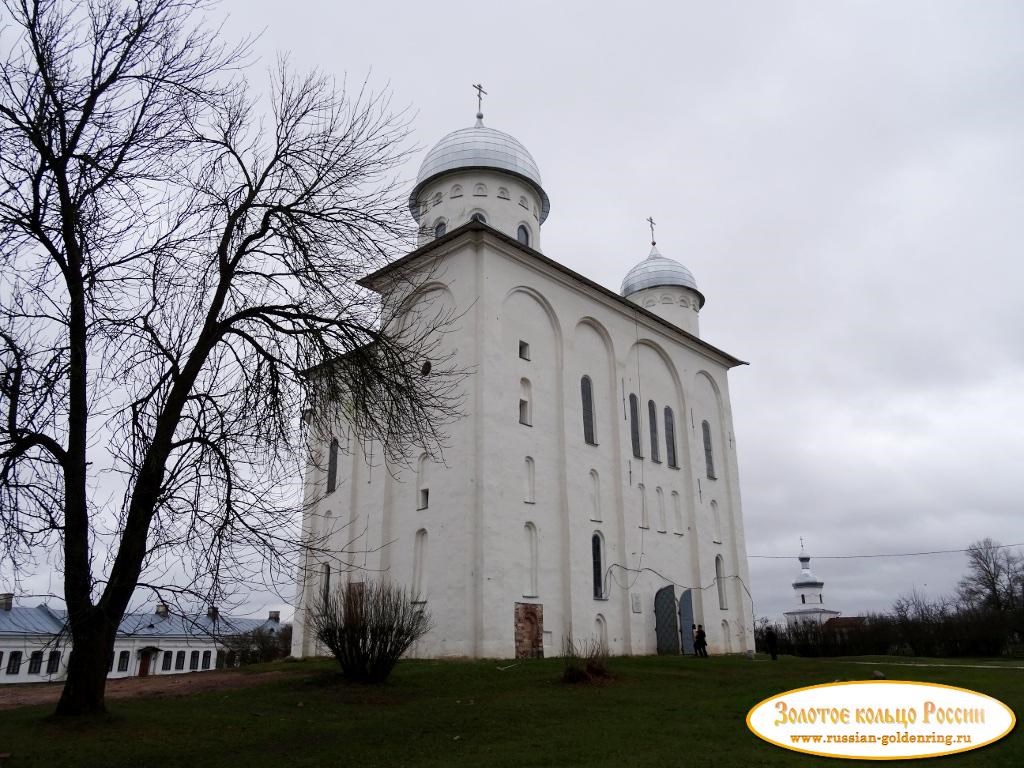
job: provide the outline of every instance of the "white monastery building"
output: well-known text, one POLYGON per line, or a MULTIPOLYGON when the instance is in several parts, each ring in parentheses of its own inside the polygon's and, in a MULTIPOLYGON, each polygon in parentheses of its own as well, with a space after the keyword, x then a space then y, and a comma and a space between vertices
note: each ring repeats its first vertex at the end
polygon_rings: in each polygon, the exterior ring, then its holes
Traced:
POLYGON ((801 543, 801 550, 798 558, 802 569, 792 585, 800 607, 784 613, 788 626, 793 627, 804 624, 814 624, 823 625, 834 617, 839 616, 840 611, 828 609, 825 605, 823 598, 823 590, 824 582, 817 577, 810 569, 810 558, 801 543))
POLYGON ((542 226, 551 208, 537 165, 519 140, 484 125, 481 113, 474 126, 449 133, 426 154, 408 204, 421 230, 417 249, 361 281, 384 295, 397 269, 418 271, 425 279, 412 303, 432 317, 445 308, 460 317, 440 342, 470 374, 465 381, 464 417, 452 425, 443 464, 413 455, 409 468, 381 466, 380 450, 362 449, 342 422, 332 434, 311 435, 316 457, 306 468, 304 525, 308 536, 327 537, 335 554, 307 564, 296 611, 292 653, 300 657, 323 653, 303 624, 307 607, 341 580, 389 579, 414 589, 433 618, 433 629, 414 649, 416 656, 520 657, 559 654, 564 638, 601 640, 612 654, 693 653, 693 625, 704 624, 712 653, 744 652, 753 648, 752 611, 727 373, 743 362, 699 338, 698 316, 706 301, 689 269, 651 248, 649 256, 627 270, 619 293, 606 289, 542 252, 542 226), (365 571, 348 566, 355 549, 365 571))

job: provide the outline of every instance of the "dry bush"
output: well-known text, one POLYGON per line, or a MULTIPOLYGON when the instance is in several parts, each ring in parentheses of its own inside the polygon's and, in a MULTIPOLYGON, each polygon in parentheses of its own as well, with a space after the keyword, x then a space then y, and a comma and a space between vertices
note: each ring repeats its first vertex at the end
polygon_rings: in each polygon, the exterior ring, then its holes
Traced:
POLYGON ((418 640, 428 632, 432 625, 430 615, 414 602, 414 596, 403 588, 389 583, 367 582, 346 584, 324 595, 312 609, 309 617, 310 625, 320 643, 329 648, 339 663, 345 678, 353 682, 380 683, 387 679, 400 657, 418 640))
POLYGON ((606 646, 597 639, 593 638, 576 643, 570 635, 563 638, 562 655, 564 662, 564 669, 561 679, 563 683, 574 684, 592 684, 607 680, 611 678, 608 662, 609 658, 606 646))

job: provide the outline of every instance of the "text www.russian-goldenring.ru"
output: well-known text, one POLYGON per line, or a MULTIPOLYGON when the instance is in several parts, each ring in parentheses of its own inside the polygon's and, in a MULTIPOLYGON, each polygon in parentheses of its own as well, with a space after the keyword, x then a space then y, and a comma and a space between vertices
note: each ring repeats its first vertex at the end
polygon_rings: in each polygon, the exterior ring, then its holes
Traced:
POLYGON ((819 734, 807 735, 795 734, 790 736, 791 743, 796 744, 878 744, 884 747, 894 744, 914 743, 919 744, 941 744, 948 746, 955 744, 969 744, 972 740, 970 734, 942 734, 938 733, 924 734, 912 734, 907 731, 881 735, 856 733, 850 734, 819 734))

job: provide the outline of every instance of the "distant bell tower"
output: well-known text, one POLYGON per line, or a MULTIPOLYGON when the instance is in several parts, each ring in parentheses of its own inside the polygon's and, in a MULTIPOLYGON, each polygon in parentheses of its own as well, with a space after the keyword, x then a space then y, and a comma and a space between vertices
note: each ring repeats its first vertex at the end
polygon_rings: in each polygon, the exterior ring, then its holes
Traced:
POLYGON ((810 556, 806 552, 801 537, 801 549, 798 558, 801 568, 800 573, 792 584, 799 605, 797 609, 785 612, 788 627, 804 624, 824 624, 828 619, 839 615, 839 611, 827 609, 824 605, 823 598, 823 582, 814 575, 810 567, 810 556))

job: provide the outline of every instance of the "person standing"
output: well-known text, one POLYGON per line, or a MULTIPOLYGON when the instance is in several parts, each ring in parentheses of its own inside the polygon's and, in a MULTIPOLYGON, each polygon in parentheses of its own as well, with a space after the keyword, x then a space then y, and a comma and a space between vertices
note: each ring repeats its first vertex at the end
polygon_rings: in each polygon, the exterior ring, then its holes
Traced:
POLYGON ((769 626, 765 633, 765 638, 766 648, 773 661, 777 660, 777 636, 773 627, 769 626))

